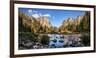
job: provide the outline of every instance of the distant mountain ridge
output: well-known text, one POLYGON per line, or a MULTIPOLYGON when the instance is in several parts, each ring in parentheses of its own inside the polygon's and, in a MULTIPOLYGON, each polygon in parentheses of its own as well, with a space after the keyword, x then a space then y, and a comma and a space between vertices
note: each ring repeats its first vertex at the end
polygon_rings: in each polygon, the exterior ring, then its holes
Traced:
MULTIPOLYGON (((85 22, 83 23, 82 21, 86 21, 87 23, 86 24, 90 23, 90 21, 87 21, 87 20, 90 20, 90 18, 87 18, 90 17, 90 15, 89 12, 86 12, 86 14, 82 16, 78 16, 76 19, 74 19, 70 17, 70 18, 66 19, 62 22, 61 26, 57 28, 57 27, 55 27, 51 24, 51 22, 49 21, 48 17, 45 17, 45 16, 37 16, 36 15, 34 16, 33 14, 32 16, 28 16, 29 15, 23 14, 23 13, 19 13, 19 21, 20 22, 19 25, 24 26, 26 28, 30 29, 30 31, 32 31, 32 32, 46 32, 47 34, 48 32, 67 32, 67 31, 72 31, 72 30, 75 30, 80 27, 81 24, 83 26, 85 22), (56 30, 54 31, 54 30, 56 30), (82 24, 83 24, 83 25, 82 24), (63 31, 62 31, 63 30, 63 31)), ((84 27, 80 28, 81 29, 84 27)), ((87 28, 89 28, 88 26, 87 28)), ((55 22, 56 23, 56 22, 55 22)), ((85 26, 84 26, 85 27, 85 26)))

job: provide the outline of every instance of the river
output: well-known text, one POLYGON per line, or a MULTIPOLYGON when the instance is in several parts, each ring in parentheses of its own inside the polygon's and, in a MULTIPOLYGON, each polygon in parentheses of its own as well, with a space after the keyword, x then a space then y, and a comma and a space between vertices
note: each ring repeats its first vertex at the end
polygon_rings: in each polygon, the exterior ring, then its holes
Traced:
POLYGON ((75 34, 65 35, 53 34, 48 34, 48 35, 50 38, 49 46, 53 48, 54 47, 62 47, 66 46, 64 47, 73 46, 78 46, 82 43, 80 43, 81 39, 80 37, 83 35, 79 34, 75 34))

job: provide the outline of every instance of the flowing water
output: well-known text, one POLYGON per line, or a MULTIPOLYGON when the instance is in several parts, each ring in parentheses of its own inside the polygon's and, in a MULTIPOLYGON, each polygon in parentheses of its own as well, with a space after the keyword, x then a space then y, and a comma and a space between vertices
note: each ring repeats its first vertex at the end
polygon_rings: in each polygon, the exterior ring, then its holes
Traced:
POLYGON ((77 34, 65 35, 53 34, 48 34, 48 35, 50 38, 49 46, 52 47, 63 47, 65 45, 69 46, 72 45, 74 46, 79 44, 81 42, 78 42, 82 40, 80 38, 81 34, 77 34))

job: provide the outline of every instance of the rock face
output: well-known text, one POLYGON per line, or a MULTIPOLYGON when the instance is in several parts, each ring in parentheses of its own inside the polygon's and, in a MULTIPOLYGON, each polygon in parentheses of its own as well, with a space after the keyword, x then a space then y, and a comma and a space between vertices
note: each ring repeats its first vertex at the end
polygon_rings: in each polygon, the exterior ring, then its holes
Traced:
POLYGON ((83 18, 83 16, 78 16, 76 19, 70 18, 64 20, 62 24, 62 26, 75 25, 79 25, 81 21, 83 18))
POLYGON ((83 16, 78 16, 75 21, 75 25, 79 25, 83 18, 83 16))
POLYGON ((40 25, 48 27, 51 27, 51 23, 49 21, 48 17, 40 17, 39 19, 40 25))
POLYGON ((71 18, 65 19, 62 23, 62 24, 59 28, 60 32, 62 33, 66 32, 69 33, 76 32, 78 28, 78 27, 81 23, 83 19, 84 16, 79 16, 75 19, 71 18))
POLYGON ((35 15, 29 16, 25 14, 21 14, 20 12, 19 19, 20 25, 18 26, 23 25, 25 27, 30 29, 34 32, 36 32, 36 29, 41 29, 46 28, 44 29, 49 28, 52 26, 48 18, 48 17, 41 16, 37 16, 35 15))
POLYGON ((73 18, 68 18, 68 19, 63 21, 62 26, 65 26, 72 25, 74 21, 73 22, 73 18))
MULTIPOLYGON (((41 26, 45 27, 43 26, 50 27, 51 27, 51 23, 49 21, 48 17, 43 16, 39 15, 35 16, 37 15, 32 15, 32 17, 36 19, 35 20, 39 22, 41 26)), ((34 20, 35 19, 33 19, 33 20, 34 20)))

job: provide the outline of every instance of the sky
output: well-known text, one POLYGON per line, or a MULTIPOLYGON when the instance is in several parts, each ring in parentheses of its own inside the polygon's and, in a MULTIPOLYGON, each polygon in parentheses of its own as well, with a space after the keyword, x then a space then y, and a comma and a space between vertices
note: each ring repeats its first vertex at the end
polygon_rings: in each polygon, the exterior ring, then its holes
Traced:
POLYGON ((85 11, 73 10, 65 10, 51 9, 41 9, 37 8, 39 9, 35 8, 19 8, 19 11, 22 13, 24 13, 28 15, 28 16, 32 16, 36 18, 40 17, 38 16, 43 16, 48 17, 50 22, 53 26, 58 27, 62 24, 63 21, 71 17, 71 18, 75 19, 79 16, 83 16, 85 13, 85 11))

